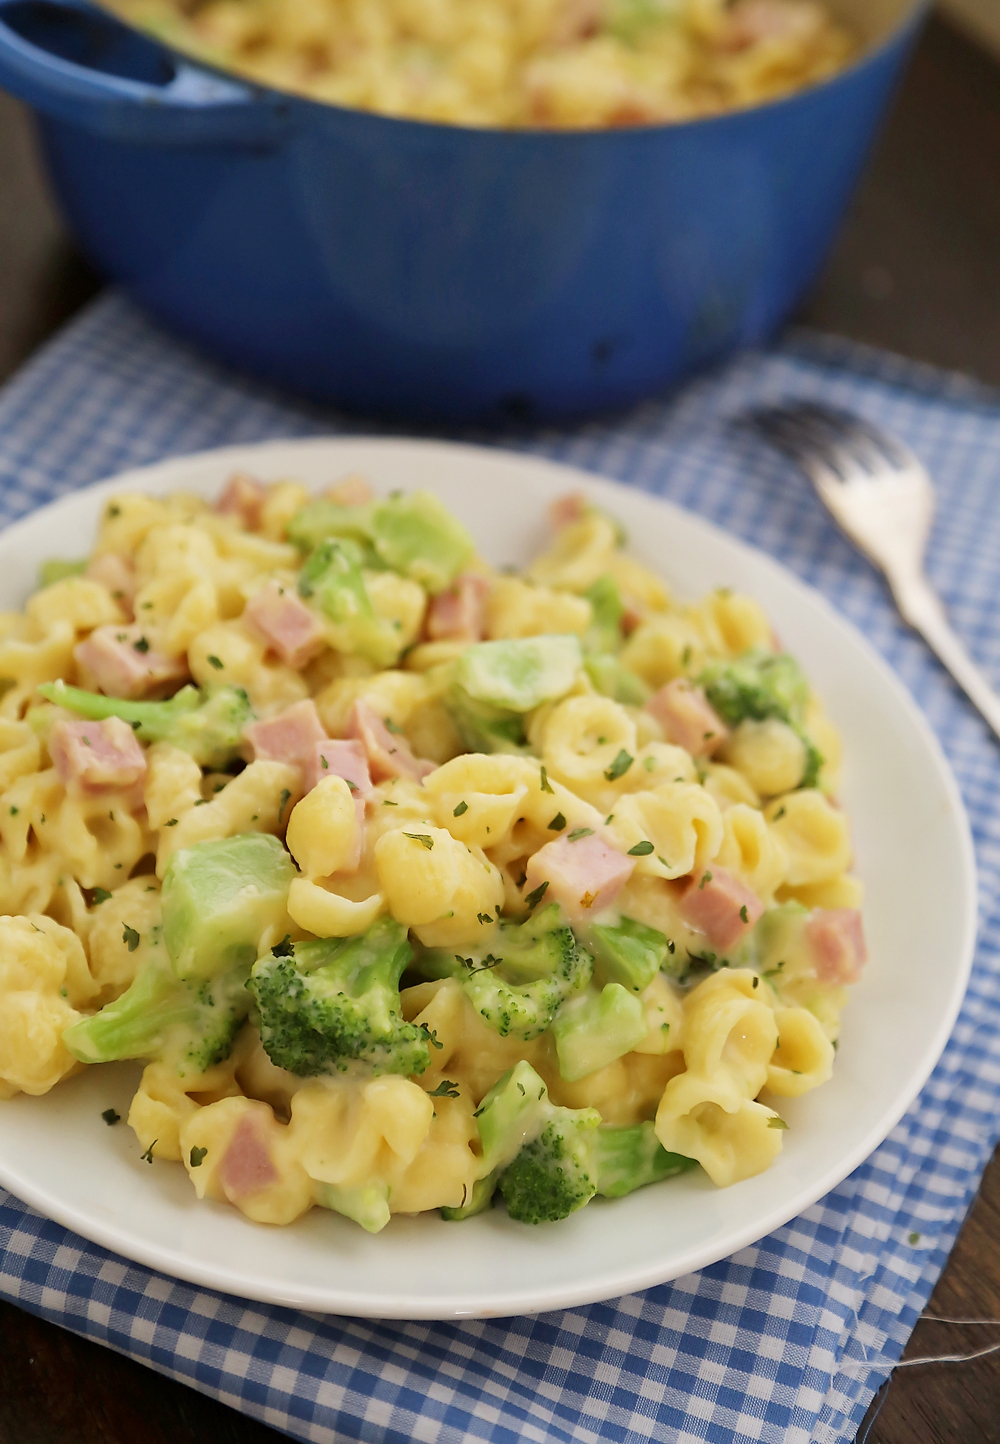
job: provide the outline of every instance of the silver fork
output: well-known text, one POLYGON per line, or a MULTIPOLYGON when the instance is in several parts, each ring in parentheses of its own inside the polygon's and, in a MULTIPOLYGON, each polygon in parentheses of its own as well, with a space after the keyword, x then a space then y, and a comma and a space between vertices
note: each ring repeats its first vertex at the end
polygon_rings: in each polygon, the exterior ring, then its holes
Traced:
POLYGON ((934 497, 930 476, 915 455, 900 442, 859 417, 815 402, 804 401, 750 411, 739 419, 776 448, 793 458, 811 479, 818 494, 844 532, 885 575, 902 616, 923 637, 993 729, 1000 737, 1000 699, 947 621, 944 608, 924 574, 924 558, 933 515, 934 497))

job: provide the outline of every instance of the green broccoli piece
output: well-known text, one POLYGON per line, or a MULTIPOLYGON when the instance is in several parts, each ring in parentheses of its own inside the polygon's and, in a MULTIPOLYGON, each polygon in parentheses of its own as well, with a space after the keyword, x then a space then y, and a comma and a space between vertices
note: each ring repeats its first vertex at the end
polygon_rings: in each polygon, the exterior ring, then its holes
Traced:
POLYGON ((608 983, 601 991, 589 990, 565 1003, 552 1021, 551 1028, 555 1043, 561 1077, 568 1081, 577 1081, 597 1071, 629 1052, 646 1037, 648 1030, 643 1003, 639 997, 618 983, 608 983))
POLYGON ((467 1217, 487 1206, 497 1185, 513 1218, 526 1223, 556 1222, 585 1205, 596 1194, 618 1197, 694 1166, 694 1161, 667 1153, 658 1143, 651 1123, 622 1127, 603 1125, 596 1109, 573 1110, 553 1105, 541 1076, 523 1060, 501 1077, 483 1100, 476 1114, 482 1148, 481 1174, 471 1201, 476 1207, 449 1211, 447 1217, 467 1217))
POLYGON ((523 1146, 514 1160, 500 1176, 499 1186, 510 1216, 520 1222, 535 1224, 561 1220, 588 1203, 598 1190, 592 1136, 600 1126, 600 1115, 594 1110, 553 1109, 551 1117, 537 1137, 523 1146))
POLYGON ((684 1172, 696 1166, 696 1160, 667 1152, 658 1141, 651 1121, 625 1127, 602 1125, 595 1137, 598 1195, 615 1198, 623 1196, 649 1184, 684 1172))
POLYGON ((362 575, 363 554, 349 538, 331 538, 321 543, 312 554, 299 574, 298 589, 300 596, 310 601, 333 624, 335 645, 342 652, 359 655, 379 666, 388 667, 398 660, 402 645, 398 632, 390 623, 376 614, 362 575))
POLYGON ((642 40, 648 30, 665 22, 676 24, 679 12, 673 0, 612 0, 605 14, 603 29, 625 44, 634 47, 642 40))
POLYGON ((167 701, 131 701, 88 692, 57 681, 41 684, 37 689, 47 700, 89 719, 100 720, 115 716, 131 724, 140 740, 149 743, 165 741, 190 754, 202 768, 222 770, 239 755, 243 731, 253 714, 246 692, 239 688, 223 687, 209 692, 187 685, 167 701))
POLYGON ((611 576, 605 575, 593 583, 583 594, 592 606, 592 621, 583 638, 584 651, 589 654, 614 654, 621 649, 623 641, 622 621, 625 609, 619 588, 611 576))
POLYGON ((642 707, 652 694, 652 689, 633 672, 622 664, 617 657, 610 654, 597 654, 586 657, 584 665, 586 672, 597 691, 624 705, 642 707))
POLYGON ((549 905, 521 924, 503 923, 493 946, 497 952, 456 960, 455 976, 461 977, 466 994, 479 1015, 500 1034, 528 1041, 546 1030, 562 1004, 586 987, 592 973, 592 956, 580 946, 557 905, 549 905))
POLYGON ((442 1218, 447 1221, 462 1221, 487 1210, 493 1204, 497 1181, 496 1173, 492 1173, 479 1179, 474 1183, 465 1200, 460 1206, 452 1207, 442 1206, 439 1211, 442 1218))
POLYGON ((787 654, 753 650, 732 661, 711 663, 698 678, 710 703, 731 728, 744 721, 775 718, 792 727, 806 747, 806 763, 799 787, 815 787, 823 761, 822 755, 804 731, 803 720, 809 697, 808 682, 794 658, 787 654))
POLYGON ((333 1185, 320 1185, 315 1192, 315 1200, 318 1205, 340 1214, 359 1224, 369 1233, 378 1233, 389 1222, 388 1187, 383 1183, 373 1181, 355 1188, 346 1188, 333 1185))
POLYGON ((261 1040, 273 1063, 301 1077, 341 1073, 355 1060, 368 1065, 374 1073, 421 1074, 429 1064, 429 1037, 427 1031, 401 1018, 398 982, 412 955, 405 929, 391 918, 379 918, 365 934, 346 939, 325 939, 280 946, 254 963, 248 986, 259 1010, 261 1040))
POLYGON ((62 1039, 73 1056, 88 1064, 135 1058, 170 1061, 180 1075, 200 1074, 229 1056, 238 1030, 248 1014, 250 1001, 246 991, 249 963, 225 970, 198 982, 183 982, 172 969, 157 926, 147 943, 133 983, 117 1000, 66 1029, 62 1039))
POLYGON ((49 559, 40 564, 38 572, 38 587, 43 589, 68 578, 83 575, 86 570, 88 564, 86 559, 74 560, 49 559))
POLYGON ((445 590, 475 554, 474 542, 466 529, 450 513, 434 493, 422 490, 407 494, 397 494, 375 503, 372 509, 371 532, 375 550, 387 566, 421 584, 433 595, 445 590))
POLYGON ((595 970, 600 978, 620 984, 635 993, 643 992, 661 969, 677 977, 682 970, 680 960, 664 933, 623 916, 617 926, 594 926, 587 939, 595 958, 595 970))
POLYGON ((324 499, 309 504, 293 517, 287 528, 288 538, 305 551, 317 548, 330 538, 349 539, 364 551, 364 565, 381 565, 422 584, 432 595, 446 589, 474 554, 474 543, 465 528, 451 515, 434 493, 419 491, 408 494, 398 493, 365 506, 340 506, 324 499))
POLYGON ((284 927, 288 892, 297 870, 277 837, 267 834, 251 832, 220 840, 209 840, 178 850, 171 855, 163 880, 162 903, 165 945, 177 975, 187 980, 211 976, 222 966, 244 966, 248 971, 257 956, 260 940, 268 929, 276 930, 284 927))
POLYGON ((292 517, 286 528, 287 538, 305 553, 311 553, 325 541, 334 538, 350 540, 361 549, 366 565, 379 565, 371 540, 371 506, 340 505, 334 502, 320 499, 309 503, 292 517))
POLYGON ((545 635, 521 639, 502 640, 473 644, 454 663, 450 687, 444 701, 466 746, 471 750, 492 752, 517 750, 525 740, 525 715, 547 701, 557 700, 571 689, 584 661, 579 639, 572 635, 545 635))

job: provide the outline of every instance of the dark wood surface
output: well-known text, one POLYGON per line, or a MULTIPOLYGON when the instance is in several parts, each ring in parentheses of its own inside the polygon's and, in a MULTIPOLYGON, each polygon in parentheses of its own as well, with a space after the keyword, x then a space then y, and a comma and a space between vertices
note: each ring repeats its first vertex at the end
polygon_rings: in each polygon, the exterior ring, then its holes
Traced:
MULTIPOLYGON (((801 321, 958 370, 1000 387, 1000 66, 937 20, 927 30, 829 264, 800 314, 801 321)), ((115 1354, 0 1304, 0 1444, 264 1444, 282 1436, 115 1354)), ((0 94, 0 377, 10 374, 50 332, 98 289, 99 282, 76 253, 49 199, 24 111, 0 94)), ((897 1371, 860 1429, 858 1444, 1000 1444, 1000 1354, 963 1365, 927 1365, 897 1371)), ((1000 1318, 1000 1156, 994 1160, 927 1312, 951 1317, 1000 1318)), ((957 1328, 924 1321, 913 1336, 906 1356, 968 1352, 1000 1339, 1000 1329, 957 1328)))

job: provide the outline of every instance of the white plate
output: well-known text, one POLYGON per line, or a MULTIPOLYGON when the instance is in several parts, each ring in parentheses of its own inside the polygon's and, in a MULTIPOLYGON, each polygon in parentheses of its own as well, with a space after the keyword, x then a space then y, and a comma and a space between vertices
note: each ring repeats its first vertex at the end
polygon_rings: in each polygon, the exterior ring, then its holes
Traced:
POLYGON ((580 488, 625 521, 636 553, 663 573, 680 596, 697 597, 714 586, 731 585, 760 599, 789 650, 800 658, 843 733, 847 760, 844 794, 867 898, 865 913, 871 960, 848 1008, 833 1081, 812 1094, 781 1104, 790 1126, 779 1161, 763 1175, 720 1191, 699 1171, 614 1201, 598 1200, 563 1223, 532 1228, 511 1222, 501 1207, 460 1225, 433 1216, 394 1219, 377 1237, 319 1208, 288 1229, 254 1225, 229 1206, 198 1202, 182 1168, 167 1163, 145 1164, 130 1129, 104 1125, 101 1110, 113 1105, 125 1116, 138 1071, 132 1064, 95 1068, 41 1099, 21 1097, 0 1105, 0 1182, 25 1202, 85 1237, 170 1275, 248 1298, 328 1312, 380 1317, 439 1318, 502 1316, 575 1305, 630 1293, 704 1267, 771 1232, 834 1187, 881 1142, 914 1099, 943 1050, 964 994, 972 959, 976 914, 975 863, 962 801, 937 742, 903 687, 865 641, 818 596, 775 563, 669 503, 547 462, 478 448, 401 440, 323 439, 231 448, 157 464, 72 495, 19 522, 0 537, 0 607, 19 607, 32 588, 40 558, 79 555, 89 543, 102 499, 125 487, 156 493, 181 488, 211 497, 235 467, 269 478, 293 475, 318 488, 353 470, 368 475, 379 490, 431 486, 468 525, 492 563, 523 561, 543 540, 545 503, 568 489, 580 488))

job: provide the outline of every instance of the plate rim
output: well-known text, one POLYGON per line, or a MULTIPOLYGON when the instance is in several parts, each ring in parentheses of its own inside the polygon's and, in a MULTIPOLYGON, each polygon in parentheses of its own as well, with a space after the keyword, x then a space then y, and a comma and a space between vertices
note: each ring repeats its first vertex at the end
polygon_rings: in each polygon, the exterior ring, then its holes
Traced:
POLYGON ((944 1052, 965 999, 974 962, 978 923, 978 875, 972 832, 960 788, 936 733, 899 676, 860 630, 821 593, 775 557, 665 496, 587 469, 584 464, 559 462, 527 451, 418 437, 338 433, 320 436, 270 438, 167 457, 67 491, 28 512, 0 531, 0 555, 49 513, 132 486, 149 492, 166 485, 184 489, 178 471, 217 465, 221 487, 226 469, 254 465, 265 470, 269 454, 320 454, 332 448, 361 447, 403 454, 416 447, 429 456, 438 453, 548 472, 554 481, 589 489, 610 502, 624 489, 700 531, 708 543, 733 549, 746 560, 777 572, 782 582, 807 596, 829 622, 847 633, 894 694, 933 763, 961 841, 962 929, 954 954, 956 965, 949 999, 923 1055, 890 1107, 830 1169, 739 1229, 729 1230, 721 1247, 710 1239, 667 1264, 649 1263, 565 1285, 540 1297, 520 1285, 520 1293, 505 1295, 503 1289, 480 1307, 469 1308, 466 1295, 398 1296, 296 1284, 284 1292, 224 1266, 209 1266, 133 1236, 123 1241, 111 1225, 78 1214, 71 1203, 20 1177, 0 1153, 0 1185, 26 1204, 82 1238, 166 1276, 238 1298, 332 1315, 415 1320, 449 1320, 519 1316, 576 1307, 638 1292, 710 1266, 769 1235, 833 1190, 878 1148, 917 1098, 944 1052))

